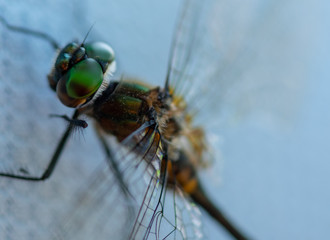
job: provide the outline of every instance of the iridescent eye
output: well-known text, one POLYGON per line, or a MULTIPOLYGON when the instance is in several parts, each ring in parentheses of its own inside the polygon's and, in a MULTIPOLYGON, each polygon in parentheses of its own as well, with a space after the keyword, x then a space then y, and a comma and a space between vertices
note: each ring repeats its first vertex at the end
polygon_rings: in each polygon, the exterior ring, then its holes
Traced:
POLYGON ((99 62, 102 66, 104 71, 105 72, 109 64, 114 61, 115 57, 114 51, 113 50, 110 46, 105 43, 101 42, 91 42, 93 43, 88 43, 83 47, 85 47, 87 56, 94 59, 99 62))
POLYGON ((67 72, 66 90, 69 97, 77 99, 86 98, 95 93, 102 83, 103 79, 103 74, 102 69, 99 63, 93 59, 89 58, 76 64, 67 72))
POLYGON ((55 68, 62 73, 63 72, 67 70, 69 66, 69 62, 72 54, 79 48, 78 44, 74 42, 67 44, 61 51, 57 58, 55 65, 55 68))

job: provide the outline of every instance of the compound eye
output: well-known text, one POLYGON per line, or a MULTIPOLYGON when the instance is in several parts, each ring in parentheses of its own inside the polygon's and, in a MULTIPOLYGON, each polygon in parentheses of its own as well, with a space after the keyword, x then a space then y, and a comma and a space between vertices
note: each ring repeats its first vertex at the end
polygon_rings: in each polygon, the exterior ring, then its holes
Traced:
POLYGON ((55 69, 56 69, 61 73, 62 73, 68 70, 69 66, 69 63, 73 53, 79 48, 78 44, 74 42, 67 44, 61 51, 56 60, 55 65, 55 69))
POLYGON ((103 71, 105 72, 109 64, 111 64, 115 59, 115 55, 113 50, 108 44, 101 42, 91 42, 93 43, 88 43, 84 45, 86 52, 87 56, 90 58, 92 58, 99 62, 102 66, 103 67, 103 71))
POLYGON ((95 59, 88 58, 74 65, 66 74, 66 91, 68 96, 75 99, 79 99, 86 98, 94 94, 101 85, 103 80, 103 73, 102 68, 99 63, 95 59))

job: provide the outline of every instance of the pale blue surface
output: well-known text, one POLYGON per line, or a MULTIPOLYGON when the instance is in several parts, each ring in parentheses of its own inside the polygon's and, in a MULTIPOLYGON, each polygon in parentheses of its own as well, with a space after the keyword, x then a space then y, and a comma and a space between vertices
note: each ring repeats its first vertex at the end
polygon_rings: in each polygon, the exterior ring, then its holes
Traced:
MULTIPOLYGON (((283 58, 283 62, 302 62, 303 69, 296 66, 293 70, 304 75, 298 91, 293 91, 293 95, 287 94, 282 95, 274 94, 260 111, 253 104, 242 109, 248 113, 233 120, 218 120, 223 124, 215 131, 221 138, 219 148, 222 153, 221 160, 215 163, 213 172, 203 173, 203 182, 210 194, 215 201, 254 239, 309 239, 327 239, 330 221, 330 191, 328 190, 330 181, 330 156, 329 152, 330 132, 330 85, 329 81, 330 45, 330 7, 328 1, 284 1, 280 3, 274 0, 260 5, 253 13, 261 16, 271 14, 265 10, 269 4, 275 4, 272 13, 278 16, 277 7, 284 3, 284 10, 282 21, 278 21, 268 26, 291 31, 295 29, 298 33, 287 36, 297 36, 292 52, 280 43, 281 38, 276 42, 277 34, 270 35, 279 57, 271 54, 270 62, 274 59, 280 59, 283 49, 290 54, 283 58), (294 112, 285 117, 283 108, 294 109, 294 112), (277 104, 276 96, 283 99, 277 104), (216 182, 217 178, 221 178, 221 185, 216 182)), ((30 24, 39 29, 47 28, 48 32, 63 44, 74 38, 82 39, 91 24, 95 23, 89 39, 101 38, 110 42, 118 55, 120 71, 128 76, 135 76, 159 84, 163 83, 166 72, 169 50, 179 5, 175 0, 158 3, 153 1, 101 1, 84 1, 77 9, 73 3, 70 7, 76 10, 67 18, 74 19, 62 28, 65 17, 61 21, 59 13, 65 7, 55 3, 45 3, 43 12, 39 12, 40 6, 32 6, 33 0, 29 3, 20 2, 10 3, 2 2, 0 10, 5 9, 5 17, 20 25, 30 24), (38 19, 38 13, 41 19, 47 18, 51 23, 38 19), (53 7, 53 11, 46 10, 53 7)), ((209 239, 231 239, 205 214, 203 220, 209 239)), ((251 77, 260 75, 254 73, 266 69, 258 66, 262 61, 255 63, 253 57, 249 63, 252 69, 251 77)), ((277 90, 275 82, 274 86, 264 86, 260 91, 265 89, 266 93, 277 90)), ((232 9, 240 9, 241 3, 233 3, 232 9)), ((64 169, 68 161, 62 161, 64 169)), ((88 132, 86 138, 94 136, 88 132)), ((66 10, 66 14, 71 14, 71 10, 66 10)), ((239 108, 238 104, 229 108, 239 108)), ((226 17, 222 24, 226 25, 226 17)), ((224 3, 228 6, 230 1, 224 3)))

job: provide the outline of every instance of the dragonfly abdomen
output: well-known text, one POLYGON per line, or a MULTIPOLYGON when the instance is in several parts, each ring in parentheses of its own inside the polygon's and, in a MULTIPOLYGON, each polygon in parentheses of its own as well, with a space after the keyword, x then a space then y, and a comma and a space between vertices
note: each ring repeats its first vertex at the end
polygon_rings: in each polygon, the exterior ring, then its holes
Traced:
POLYGON ((196 190, 198 185, 198 181, 196 171, 193 166, 189 161, 183 151, 179 151, 179 158, 174 161, 169 161, 167 169, 168 173, 168 182, 171 184, 177 184, 186 194, 191 195, 196 190))

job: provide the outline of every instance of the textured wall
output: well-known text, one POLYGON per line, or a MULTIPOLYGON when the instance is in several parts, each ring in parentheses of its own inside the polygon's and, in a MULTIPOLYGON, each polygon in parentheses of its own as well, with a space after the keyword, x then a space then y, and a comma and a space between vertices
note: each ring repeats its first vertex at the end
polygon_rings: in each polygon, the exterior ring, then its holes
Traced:
MULTIPOLYGON (((328 208, 329 157, 328 148, 330 129, 328 82, 329 48, 328 21, 329 7, 325 1, 251 1, 243 4, 236 1, 219 1, 215 10, 218 19, 207 27, 214 28, 214 37, 219 39, 219 54, 223 72, 216 72, 219 76, 219 85, 213 86, 219 92, 210 98, 210 102, 217 104, 213 114, 203 116, 200 121, 213 117, 213 121, 207 122, 208 133, 215 133, 217 141, 213 141, 215 146, 221 153, 211 169, 202 173, 202 180, 211 196, 247 232, 256 239, 323 239, 327 236, 330 214, 328 208)), ((99 39, 111 42, 117 54, 120 74, 127 76, 136 76, 155 84, 162 84, 166 71, 168 55, 179 4, 175 1, 164 1, 160 4, 152 1, 30 1, 0 1, 0 14, 13 24, 46 32, 52 36, 62 45, 73 39, 82 40, 91 25, 96 23, 88 39, 99 39)), ((50 179, 41 183, 33 183, 0 178, 0 239, 57 239, 66 238, 63 227, 59 228, 75 209, 83 209, 75 219, 83 220, 68 224, 67 233, 81 227, 81 233, 78 239, 96 237, 100 239, 113 237, 113 228, 118 229, 125 224, 118 221, 121 211, 125 211, 125 205, 120 208, 115 194, 107 194, 113 197, 102 198, 102 193, 113 180, 110 175, 104 183, 100 182, 95 189, 86 189, 96 167, 105 157, 90 126, 83 135, 76 133, 71 139, 61 158, 59 165, 50 179), (92 195, 97 193, 101 196, 89 202, 87 192, 92 195), (77 201, 78 194, 83 194, 82 201, 77 201), (111 202, 117 200, 115 211, 111 202)), ((50 70, 54 56, 54 50, 44 41, 9 31, 0 24, 0 170, 17 170, 17 166, 22 167, 32 174, 39 174, 47 163, 66 124, 62 120, 47 117, 50 113, 69 114, 70 110, 61 105, 47 85, 46 76, 50 70)), ((231 239, 205 215, 203 221, 209 239, 231 239)), ((110 186, 112 192, 117 188, 110 186)))

